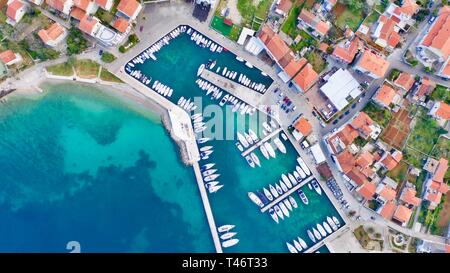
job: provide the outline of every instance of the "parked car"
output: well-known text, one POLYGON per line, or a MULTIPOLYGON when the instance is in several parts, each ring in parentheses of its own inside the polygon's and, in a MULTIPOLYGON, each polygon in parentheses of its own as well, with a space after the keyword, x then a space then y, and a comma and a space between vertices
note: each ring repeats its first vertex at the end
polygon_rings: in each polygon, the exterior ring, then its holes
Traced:
POLYGON ((431 16, 429 20, 428 21, 429 24, 431 24, 435 21, 436 17, 437 16, 431 16))

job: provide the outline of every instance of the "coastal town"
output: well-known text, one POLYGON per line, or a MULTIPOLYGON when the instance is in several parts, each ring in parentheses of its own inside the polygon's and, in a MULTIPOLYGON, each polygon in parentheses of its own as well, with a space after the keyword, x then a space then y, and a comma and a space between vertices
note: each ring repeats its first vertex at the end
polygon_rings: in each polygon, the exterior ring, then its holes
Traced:
POLYGON ((450 253, 450 199, 449 195, 450 121, 450 6, 447 1, 431 0, 180 0, 0 0, 0 101, 8 103, 8 97, 18 92, 44 93, 40 86, 44 81, 75 82, 104 86, 157 105, 163 109, 163 123, 180 148, 182 161, 193 167, 216 252, 238 251, 240 243, 244 252, 252 251, 233 223, 218 224, 219 199, 214 198, 227 188, 227 181, 219 181, 220 162, 206 161, 217 157, 239 158, 255 179, 272 178, 265 170, 283 165, 283 171, 272 175, 280 180, 247 186, 244 198, 255 214, 260 212, 279 229, 301 209, 302 234, 289 234, 292 238, 279 238, 274 252, 309 253, 325 252, 348 253, 450 253), (182 88, 200 88, 204 103, 232 107, 234 112, 249 116, 256 112, 268 119, 257 128, 238 131, 231 145, 236 155, 216 155, 220 140, 213 140, 203 132, 208 129, 204 114, 195 111, 201 108, 182 88), (307 223, 308 203, 323 207, 316 223, 307 223), (184 66, 196 72, 191 76, 187 71, 184 80, 190 84, 169 82, 184 66), (184 48, 190 57, 169 58, 169 50, 183 54, 184 48), (273 165, 265 167, 269 160, 273 165))

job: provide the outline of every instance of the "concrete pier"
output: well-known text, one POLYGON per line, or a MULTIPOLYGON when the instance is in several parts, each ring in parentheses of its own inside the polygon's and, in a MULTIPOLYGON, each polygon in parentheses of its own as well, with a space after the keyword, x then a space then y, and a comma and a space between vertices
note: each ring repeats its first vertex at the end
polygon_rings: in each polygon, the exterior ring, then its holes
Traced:
POLYGON ((272 202, 260 209, 263 214, 265 212, 273 206, 280 202, 280 201, 284 199, 293 193, 301 187, 307 183, 314 179, 314 176, 310 176, 293 187, 286 192, 281 195, 273 200, 272 202))
POLYGON ((278 134, 278 133, 283 129, 279 128, 274 131, 266 136, 261 140, 257 143, 249 148, 247 150, 243 151, 241 155, 244 157, 246 156, 254 150, 270 139, 274 136, 278 134))

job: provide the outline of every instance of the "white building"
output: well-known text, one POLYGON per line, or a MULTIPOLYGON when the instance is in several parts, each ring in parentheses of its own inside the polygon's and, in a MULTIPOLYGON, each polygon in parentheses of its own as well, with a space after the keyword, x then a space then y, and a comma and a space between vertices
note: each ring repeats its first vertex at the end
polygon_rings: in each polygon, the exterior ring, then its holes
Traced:
POLYGON ((338 112, 345 108, 349 103, 352 100, 358 97, 361 93, 360 86, 359 84, 348 71, 341 68, 328 78, 327 83, 320 87, 321 92, 327 97, 330 102, 331 102, 338 112))

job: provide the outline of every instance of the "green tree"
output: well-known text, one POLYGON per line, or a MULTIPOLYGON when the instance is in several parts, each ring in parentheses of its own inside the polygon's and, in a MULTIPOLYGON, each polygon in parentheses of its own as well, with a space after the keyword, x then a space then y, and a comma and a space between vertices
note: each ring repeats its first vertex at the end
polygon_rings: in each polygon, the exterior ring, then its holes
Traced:
POLYGON ((352 11, 359 11, 364 7, 365 3, 365 1, 361 0, 343 0, 343 3, 352 11))
POLYGON ((106 63, 110 63, 114 61, 117 58, 114 55, 108 52, 103 52, 102 57, 101 55, 101 60, 106 63))
POLYGON ((71 55, 75 55, 80 53, 87 49, 88 45, 88 43, 79 29, 73 27, 69 30, 69 34, 67 38, 67 52, 69 56, 71 55))

